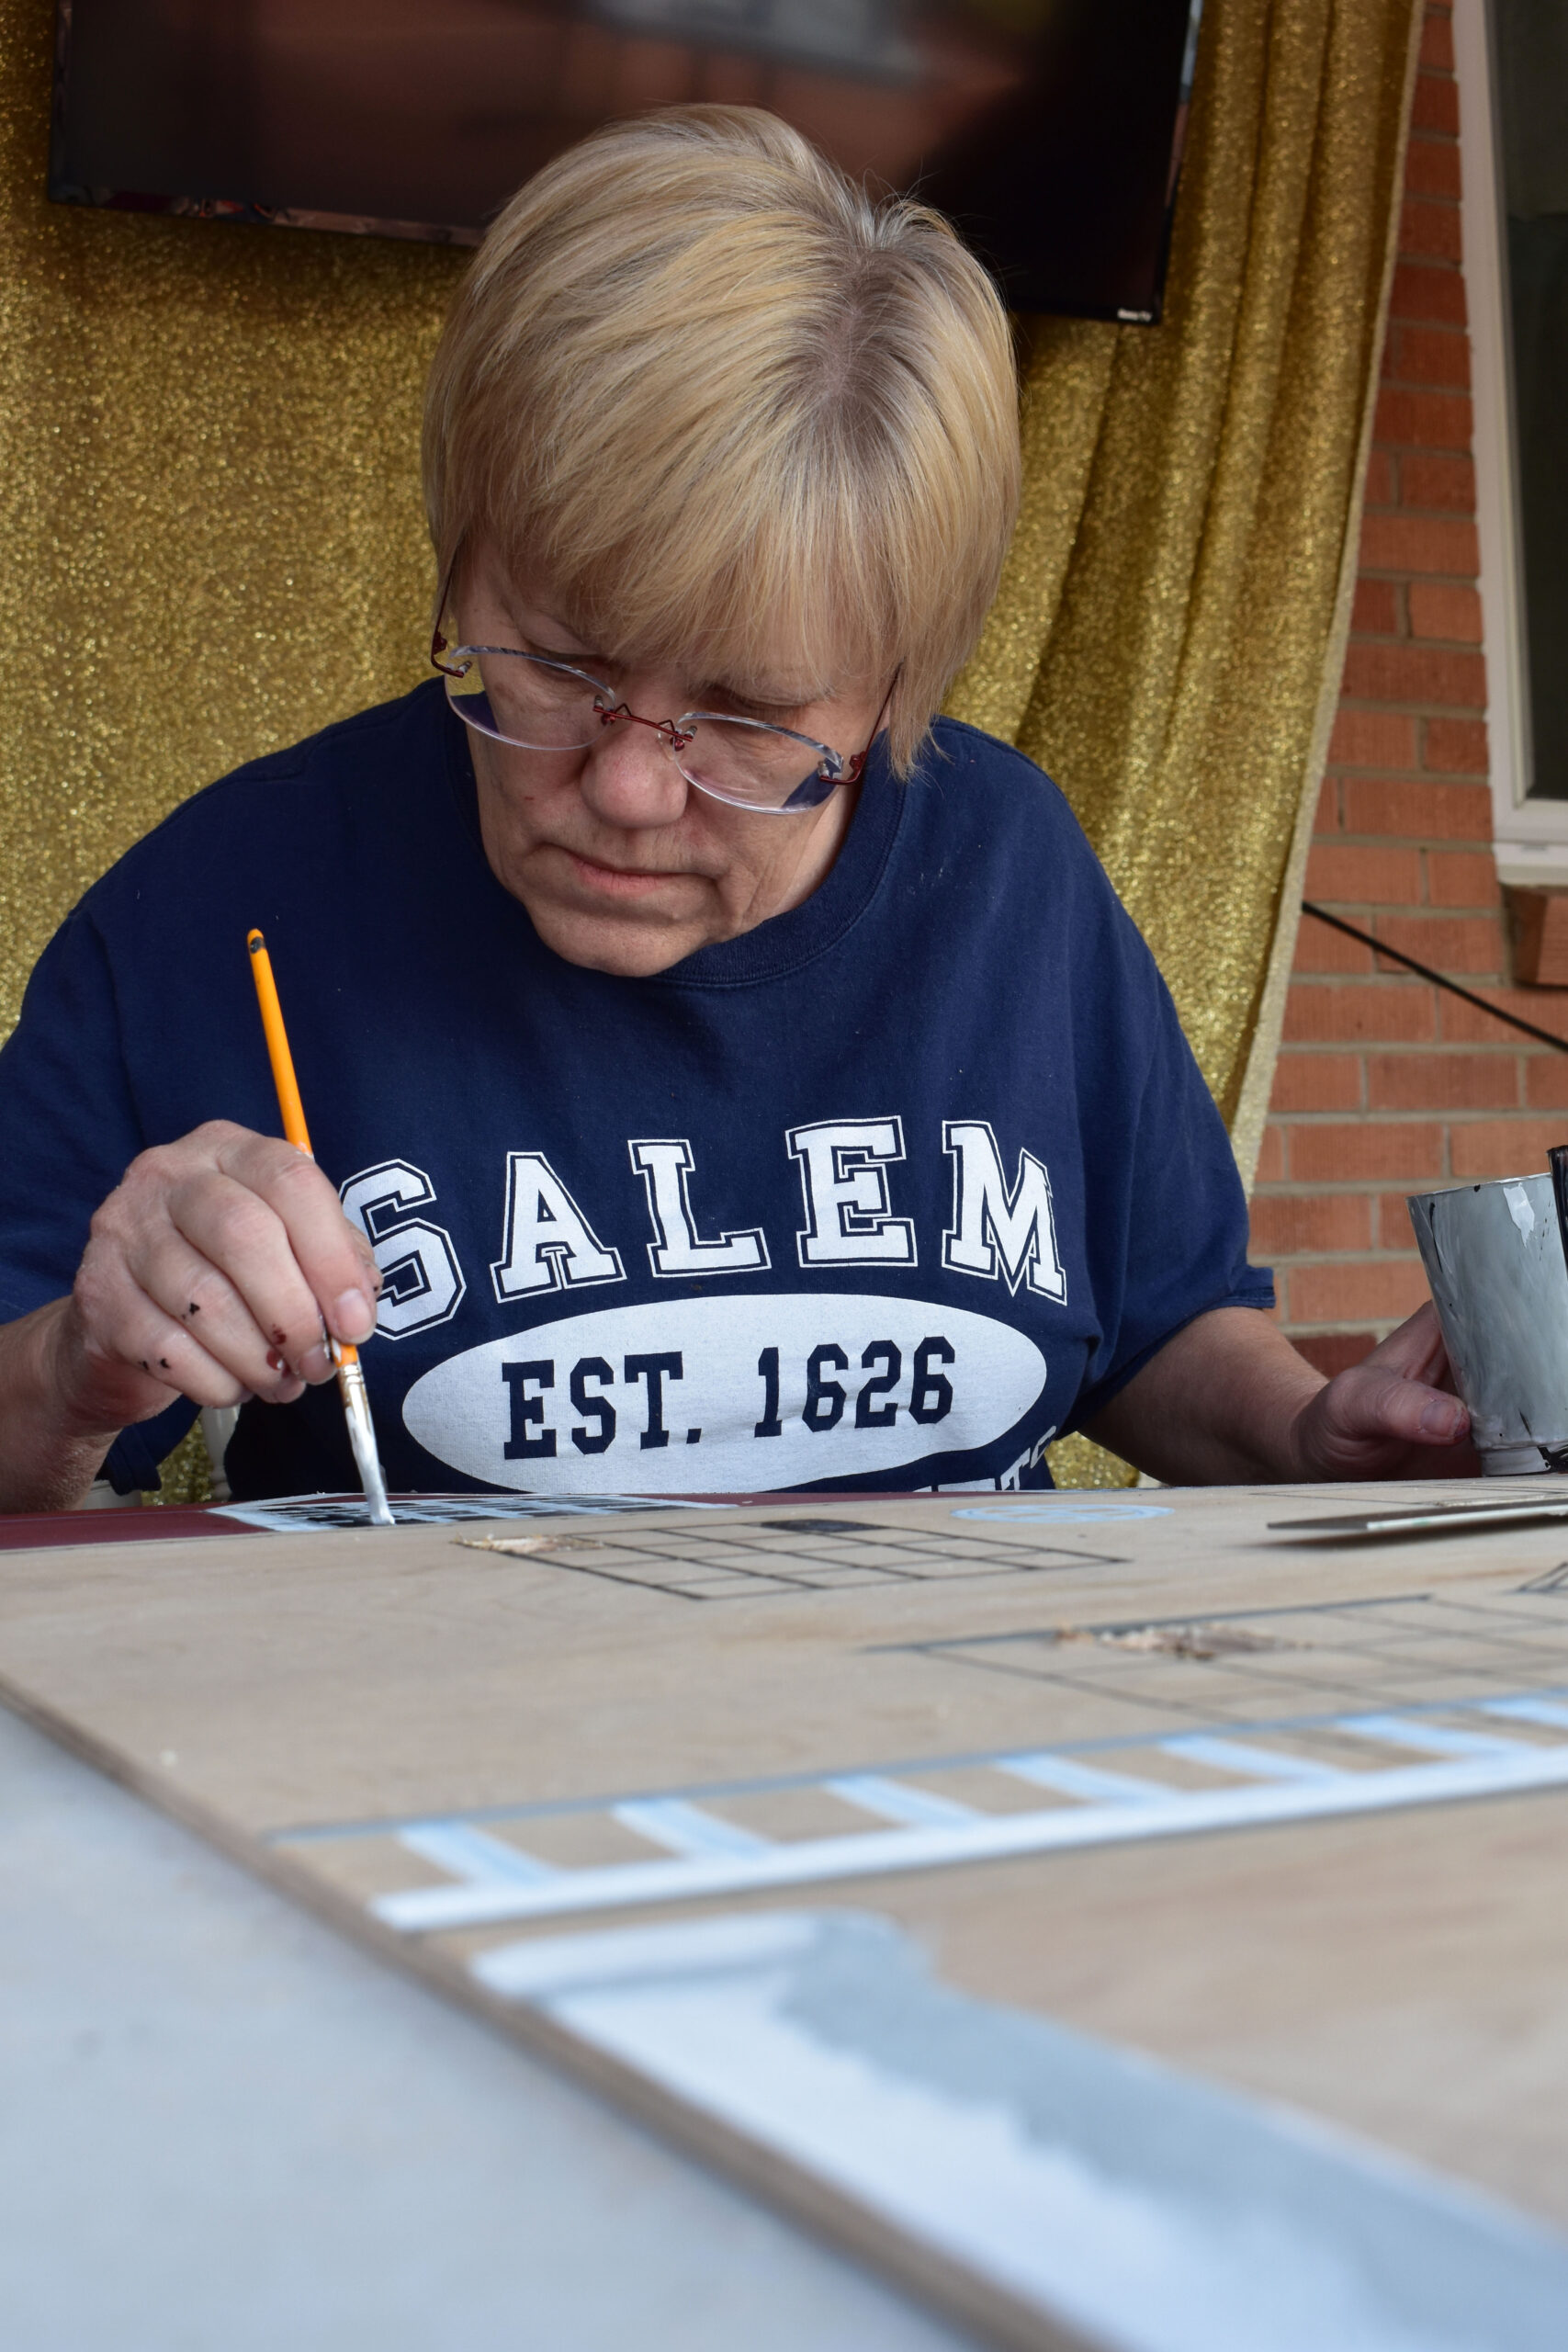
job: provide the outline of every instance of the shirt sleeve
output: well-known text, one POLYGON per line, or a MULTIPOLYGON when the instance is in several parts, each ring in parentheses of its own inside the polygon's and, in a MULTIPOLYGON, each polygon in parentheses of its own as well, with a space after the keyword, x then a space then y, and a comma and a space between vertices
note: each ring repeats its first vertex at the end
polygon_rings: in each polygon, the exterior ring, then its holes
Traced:
POLYGON ((1118 1038, 1107 1038, 1108 1057, 1127 1062, 1126 1039, 1139 1035, 1152 1041, 1134 1102, 1123 1102, 1104 1124, 1117 1164, 1104 1168, 1096 1188, 1100 1211, 1089 1219, 1092 1273, 1103 1332, 1067 1427, 1077 1430, 1091 1419, 1175 1334, 1200 1315, 1222 1306, 1271 1307, 1276 1300, 1270 1270, 1247 1263, 1248 1219, 1246 1198, 1225 1129, 1189 1046, 1168 990, 1129 922, 1144 974, 1145 1003, 1118 1038))
MULTIPOLYGON (((79 907, 51 942, 28 983, 17 1027, 0 1053, 0 1319, 12 1320, 70 1293, 94 1213, 145 1144, 126 1068, 114 979, 105 947, 88 911, 79 907)), ((197 1408, 182 1399, 154 1419, 121 1432, 104 1468, 118 1492, 158 1487, 158 1464, 190 1427, 197 1408)))

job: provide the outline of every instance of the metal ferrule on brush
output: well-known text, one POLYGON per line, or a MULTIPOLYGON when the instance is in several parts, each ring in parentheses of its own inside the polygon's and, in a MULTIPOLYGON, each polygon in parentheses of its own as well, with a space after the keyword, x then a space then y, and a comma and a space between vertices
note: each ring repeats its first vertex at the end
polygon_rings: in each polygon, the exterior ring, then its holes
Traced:
POLYGON ((330 1342, 352 1449, 367 1500, 368 1517, 372 1524, 395 1525, 378 1456, 364 1374, 355 1348, 330 1342))

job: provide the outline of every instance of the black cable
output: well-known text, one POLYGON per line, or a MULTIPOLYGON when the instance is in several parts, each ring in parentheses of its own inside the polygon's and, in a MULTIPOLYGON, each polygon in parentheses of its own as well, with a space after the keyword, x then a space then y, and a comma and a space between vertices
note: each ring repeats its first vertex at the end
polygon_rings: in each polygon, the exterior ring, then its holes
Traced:
POLYGON ((1568 1052, 1568 1040, 1490 1003, 1481 996, 1438 971, 1352 924, 1310 902, 1303 901, 1302 911, 1375 951, 1482 1011, 1494 1020, 1506 1024, 1561 1052, 1568 1052))

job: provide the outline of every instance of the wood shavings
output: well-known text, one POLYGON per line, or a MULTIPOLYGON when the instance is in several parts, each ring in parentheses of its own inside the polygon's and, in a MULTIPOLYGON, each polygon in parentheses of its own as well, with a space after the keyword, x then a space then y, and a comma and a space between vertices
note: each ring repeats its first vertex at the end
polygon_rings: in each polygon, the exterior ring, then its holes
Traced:
POLYGON ((579 1535, 553 1533, 510 1536, 456 1537, 452 1540, 461 1547, 517 1556, 526 1556, 560 1549, 594 1550, 605 1548, 598 1540, 579 1535))
POLYGON ((1091 1641, 1100 1645, 1128 1651, 1168 1655, 1197 1660, 1273 1649, 1290 1645, 1237 1626, 1195 1625, 1157 1625, 1123 1629, 1099 1629, 1066 1626, 1055 1629, 1055 1641, 1091 1641))

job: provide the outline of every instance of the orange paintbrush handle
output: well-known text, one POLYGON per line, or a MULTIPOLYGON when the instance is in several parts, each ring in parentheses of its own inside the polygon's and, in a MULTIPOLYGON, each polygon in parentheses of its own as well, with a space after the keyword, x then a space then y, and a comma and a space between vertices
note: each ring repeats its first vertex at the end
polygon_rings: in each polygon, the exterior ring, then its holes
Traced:
POLYGON ((313 1156, 276 987, 263 933, 254 928, 247 935, 254 980, 259 1004, 284 1133, 288 1141, 308 1156, 313 1156))
MULTIPOLYGON (((313 1154, 270 959, 261 930, 254 929, 246 935, 254 978, 286 1139, 311 1159, 313 1154)), ((336 1363, 350 1364, 357 1363, 357 1351, 351 1343, 329 1341, 336 1363)))

